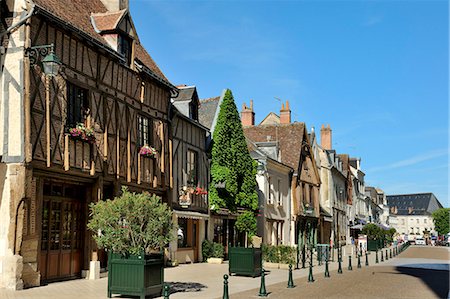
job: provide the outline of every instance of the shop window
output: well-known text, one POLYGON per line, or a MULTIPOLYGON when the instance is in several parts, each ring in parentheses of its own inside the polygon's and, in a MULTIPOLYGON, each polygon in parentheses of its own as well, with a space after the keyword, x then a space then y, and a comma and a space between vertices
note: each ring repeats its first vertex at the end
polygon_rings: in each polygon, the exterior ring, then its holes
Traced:
POLYGON ((188 247, 187 236, 188 238, 188 224, 187 219, 181 218, 179 218, 178 221, 178 230, 177 234, 178 242, 178 248, 184 248, 188 247))
POLYGON ((84 123, 86 117, 89 113, 89 108, 88 93, 87 89, 82 88, 71 83, 67 81, 67 118, 66 125, 69 127, 73 127, 80 123, 84 123))
POLYGON ((187 180, 187 184, 193 186, 197 186, 198 180, 198 176, 197 169, 198 169, 197 165, 198 161, 197 152, 196 152, 192 150, 188 150, 187 155, 187 176, 188 176, 187 180))
POLYGON ((147 146, 152 146, 152 132, 151 128, 153 128, 153 123, 151 119, 142 115, 138 115, 138 145, 140 146, 149 145, 147 146))

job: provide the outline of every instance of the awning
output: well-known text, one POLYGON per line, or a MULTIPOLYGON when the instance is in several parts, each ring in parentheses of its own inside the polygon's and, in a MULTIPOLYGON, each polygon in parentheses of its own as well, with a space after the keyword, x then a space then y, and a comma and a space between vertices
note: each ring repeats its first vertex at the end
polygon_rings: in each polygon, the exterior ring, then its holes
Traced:
POLYGON ((367 223, 366 220, 359 218, 357 218, 356 221, 358 223, 364 225, 367 223))
POLYGON ((389 230, 389 227, 382 224, 377 224, 377 226, 384 230, 389 230))
POLYGON ((351 226, 350 229, 355 229, 362 230, 363 226, 362 224, 356 224, 358 225, 351 226))
POLYGON ((185 211, 173 210, 174 214, 179 218, 196 219, 205 219, 205 220, 209 219, 209 215, 208 214, 204 214, 197 212, 189 211, 185 211))

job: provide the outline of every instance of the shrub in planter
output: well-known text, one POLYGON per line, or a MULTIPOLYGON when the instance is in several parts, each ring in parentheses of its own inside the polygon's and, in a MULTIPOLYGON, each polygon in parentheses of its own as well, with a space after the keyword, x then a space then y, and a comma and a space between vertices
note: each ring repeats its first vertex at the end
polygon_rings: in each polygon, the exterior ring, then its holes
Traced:
POLYGON ((221 244, 217 243, 213 243, 212 253, 212 257, 217 258, 223 258, 224 256, 224 246, 221 244))
POLYGON ((148 295, 161 293, 163 285, 163 256, 161 250, 171 241, 173 228, 172 219, 172 213, 166 203, 161 203, 160 198, 155 195, 151 196, 147 193, 131 193, 124 187, 121 195, 113 200, 100 201, 90 205, 91 217, 87 227, 94 232, 94 238, 100 248, 104 248, 109 252, 108 267, 108 298, 113 292, 125 295, 138 295, 142 298, 148 295))
POLYGON ((224 255, 224 246, 221 244, 209 241, 210 240, 204 240, 202 243, 202 250, 203 260, 206 261, 211 258, 223 259, 224 255))

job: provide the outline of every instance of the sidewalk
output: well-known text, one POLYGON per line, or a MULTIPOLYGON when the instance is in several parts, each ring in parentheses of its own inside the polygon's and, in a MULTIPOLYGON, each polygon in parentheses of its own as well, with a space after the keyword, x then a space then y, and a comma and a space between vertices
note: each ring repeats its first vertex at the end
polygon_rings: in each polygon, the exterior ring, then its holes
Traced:
MULTIPOLYGON (((197 298, 202 299, 221 298, 223 293, 223 275, 228 273, 228 262, 220 265, 202 263, 192 264, 181 265, 176 268, 165 268, 165 281, 171 285, 172 293, 169 298, 197 298)), ((90 299, 107 298, 107 278, 103 278, 98 280, 87 280, 81 279, 64 282, 53 283, 49 285, 20 291, 0 290, 0 298, 5 299, 47 299, 51 298, 66 299, 90 299)), ((255 278, 238 276, 231 276, 228 281, 230 295, 260 288, 260 277, 255 278)), ((272 269, 266 269, 269 271, 265 278, 267 290, 270 290, 270 286, 281 283, 287 284, 288 276, 288 270, 272 269)), ((299 279, 307 281, 308 272, 308 268, 303 269, 293 270, 293 277, 295 281, 299 279)), ((318 266, 316 259, 314 262, 313 273, 315 277, 324 277, 325 265, 318 266)), ((342 267, 344 272, 347 271, 348 261, 348 255, 343 257, 342 267)), ((329 272, 334 271, 338 269, 338 262, 333 262, 329 264, 329 272)), ((375 253, 369 254, 369 266, 375 265, 375 253)), ((352 261, 353 270, 357 268, 357 259, 353 256, 352 261)), ((361 262, 363 269, 365 262, 365 256, 362 256, 361 262)), ((122 298, 115 294, 114 298, 122 298)))

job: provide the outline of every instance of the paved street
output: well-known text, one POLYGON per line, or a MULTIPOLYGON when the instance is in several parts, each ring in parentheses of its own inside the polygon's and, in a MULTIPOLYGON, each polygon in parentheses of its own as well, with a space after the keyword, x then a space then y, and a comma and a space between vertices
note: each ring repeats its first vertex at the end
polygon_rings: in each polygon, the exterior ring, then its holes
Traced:
MULTIPOLYGON (((443 247, 424 247, 412 246, 399 256, 379 264, 375 264, 375 255, 371 253, 369 261, 370 266, 366 267, 362 258, 362 268, 357 270, 356 259, 353 259, 353 271, 347 271, 348 258, 344 258, 342 275, 337 274, 337 263, 330 264, 331 278, 323 278, 324 266, 314 266, 315 283, 307 283, 307 269, 294 270, 295 289, 286 289, 288 270, 272 270, 266 277, 266 286, 271 298, 421 298, 447 298, 449 286, 449 259, 450 249, 443 247)), ((202 264, 184 265, 174 268, 169 268, 165 270, 166 281, 170 282, 176 293, 171 294, 170 298, 221 298, 223 287, 223 274, 227 273, 228 264, 216 265, 202 264)), ((46 299, 50 298, 67 299, 89 299, 106 298, 107 279, 103 278, 99 280, 76 280, 50 284, 46 286, 16 292, 0 290, 0 299, 46 299)), ((230 298, 256 298, 259 290, 260 278, 253 278, 232 276, 229 280, 230 298)), ((128 298, 116 296, 116 298, 128 298)))

